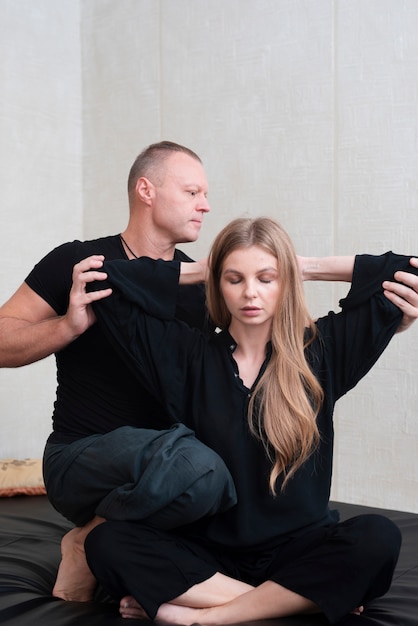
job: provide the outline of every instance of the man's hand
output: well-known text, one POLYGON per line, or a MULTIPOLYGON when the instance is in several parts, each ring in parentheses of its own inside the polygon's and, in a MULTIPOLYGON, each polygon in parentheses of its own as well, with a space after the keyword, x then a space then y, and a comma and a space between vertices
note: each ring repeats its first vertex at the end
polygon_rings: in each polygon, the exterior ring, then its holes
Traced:
POLYGON ((73 267, 72 286, 69 298, 69 304, 65 319, 75 338, 87 330, 96 320, 91 303, 109 296, 112 292, 111 288, 95 291, 87 292, 86 287, 87 284, 95 281, 102 281, 107 279, 107 274, 98 270, 103 266, 104 256, 100 255, 93 255, 81 261, 73 267))
MULTIPOLYGON (((418 317, 418 275, 403 271, 397 271, 394 276, 395 280, 400 282, 386 281, 383 283, 384 295, 403 312, 403 318, 397 332, 401 332, 409 328, 418 317)), ((410 259, 410 263, 413 267, 418 268, 418 258, 414 257, 410 259)))
POLYGON ((96 270, 102 267, 104 257, 96 255, 85 259, 76 265, 73 270, 73 283, 70 293, 69 307, 65 315, 59 316, 51 306, 24 282, 15 293, 0 309, 0 367, 17 367, 38 361, 64 348, 89 328, 96 320, 90 303, 110 295, 110 288, 86 294, 86 284, 96 280, 105 280, 107 275, 96 270))

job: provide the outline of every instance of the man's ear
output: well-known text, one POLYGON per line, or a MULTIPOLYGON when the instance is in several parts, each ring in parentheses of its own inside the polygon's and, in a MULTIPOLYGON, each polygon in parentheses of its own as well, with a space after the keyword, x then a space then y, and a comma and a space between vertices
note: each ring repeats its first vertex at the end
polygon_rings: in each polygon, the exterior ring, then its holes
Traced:
POLYGON ((151 203, 155 196, 155 188, 153 184, 145 177, 140 177, 136 184, 135 190, 138 197, 141 201, 147 204, 151 203))

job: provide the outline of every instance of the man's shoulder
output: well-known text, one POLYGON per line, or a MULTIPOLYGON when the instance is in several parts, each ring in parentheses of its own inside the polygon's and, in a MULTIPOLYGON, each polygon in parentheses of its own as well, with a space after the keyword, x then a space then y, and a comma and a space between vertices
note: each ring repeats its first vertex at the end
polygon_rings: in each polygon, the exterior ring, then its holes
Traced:
POLYGON ((68 296, 72 283, 72 274, 74 265, 83 259, 94 254, 102 254, 108 259, 123 258, 123 252, 118 235, 114 235, 85 241, 76 240, 70 241, 57 246, 37 263, 25 279, 26 284, 52 306, 58 314, 63 314, 68 306, 68 296))
POLYGON ((45 258, 50 257, 61 258, 71 258, 71 260, 76 262, 93 254, 112 254, 112 259, 115 255, 117 258, 123 256, 123 250, 120 244, 119 234, 88 240, 81 240, 77 239, 60 244, 53 249, 45 258))
POLYGON ((80 260, 94 254, 100 254, 105 256, 108 258, 123 258, 123 250, 120 241, 119 235, 111 235, 98 238, 82 241, 76 240, 67 245, 73 246, 76 257, 80 260))

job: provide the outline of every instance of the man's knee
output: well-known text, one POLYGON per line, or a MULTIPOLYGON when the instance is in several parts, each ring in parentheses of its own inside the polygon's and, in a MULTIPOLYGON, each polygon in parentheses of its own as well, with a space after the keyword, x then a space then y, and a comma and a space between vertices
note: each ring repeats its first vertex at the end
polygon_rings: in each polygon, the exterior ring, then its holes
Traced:
POLYGON ((237 498, 234 482, 230 473, 224 462, 218 454, 193 437, 182 444, 181 448, 172 457, 173 462, 168 476, 165 472, 165 479, 167 486, 171 482, 171 486, 176 495, 143 521, 159 529, 168 529, 191 523, 203 517, 227 510, 236 504, 237 498))
POLYGON ((185 461, 193 466, 195 474, 194 480, 190 484, 185 493, 192 502, 203 507, 204 515, 209 515, 229 509, 238 502, 234 483, 231 475, 227 467, 221 457, 215 452, 200 442, 195 440, 192 446, 188 449, 182 451, 182 455, 185 461))

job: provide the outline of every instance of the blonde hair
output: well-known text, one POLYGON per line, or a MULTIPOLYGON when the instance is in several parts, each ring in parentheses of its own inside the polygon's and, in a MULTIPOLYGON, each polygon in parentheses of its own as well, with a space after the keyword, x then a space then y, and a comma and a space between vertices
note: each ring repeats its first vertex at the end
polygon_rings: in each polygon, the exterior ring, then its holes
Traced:
POLYGON ((251 431, 261 440, 272 463, 269 485, 275 495, 277 478, 282 475, 282 491, 288 481, 314 451, 318 445, 320 437, 316 421, 323 399, 323 391, 319 382, 313 373, 306 359, 304 350, 316 335, 316 327, 307 310, 298 263, 292 242, 284 229, 273 218, 237 218, 226 226, 217 236, 212 246, 209 259, 210 270, 207 286, 207 303, 211 318, 220 329, 228 329, 231 319, 220 289, 220 279, 225 258, 235 249, 256 246, 263 248, 277 259, 281 289, 278 304, 272 322, 272 356, 252 395, 248 409, 248 418, 251 431))

